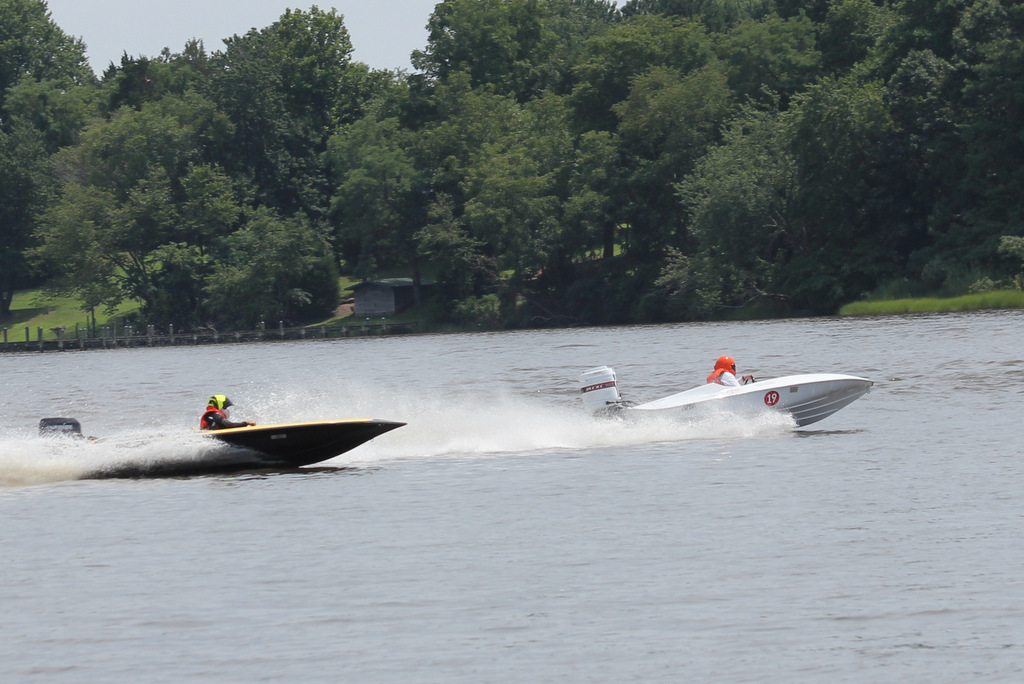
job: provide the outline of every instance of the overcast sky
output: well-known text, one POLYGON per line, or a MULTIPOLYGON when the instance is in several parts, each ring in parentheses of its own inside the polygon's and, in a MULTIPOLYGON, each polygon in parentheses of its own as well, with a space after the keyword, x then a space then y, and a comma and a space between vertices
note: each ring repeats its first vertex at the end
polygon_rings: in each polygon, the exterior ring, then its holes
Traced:
POLYGON ((112 61, 119 66, 121 55, 155 57, 167 46, 174 53, 181 52, 186 42, 193 38, 202 39, 208 53, 223 49, 223 39, 237 34, 241 36, 253 28, 262 29, 276 21, 288 8, 308 11, 313 4, 326 11, 332 8, 342 15, 354 48, 353 59, 378 69, 411 69, 409 57, 412 51, 426 47, 426 24, 438 0, 322 0, 318 2, 273 0, 47 0, 53 21, 66 33, 83 40, 87 46, 87 56, 98 77, 112 61))

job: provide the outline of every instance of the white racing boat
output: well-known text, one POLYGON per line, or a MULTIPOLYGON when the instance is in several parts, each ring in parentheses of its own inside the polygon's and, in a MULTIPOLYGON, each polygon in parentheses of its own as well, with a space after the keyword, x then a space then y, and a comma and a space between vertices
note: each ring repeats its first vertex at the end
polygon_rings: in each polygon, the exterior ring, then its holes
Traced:
POLYGON ((873 381, 857 376, 825 373, 793 375, 758 381, 737 387, 729 387, 717 384, 706 384, 656 400, 640 404, 623 401, 619 393, 614 370, 606 365, 586 370, 579 378, 580 393, 585 406, 595 415, 633 416, 662 414, 695 417, 721 413, 750 415, 772 410, 791 414, 798 428, 809 425, 828 417, 867 393, 873 385, 873 381))

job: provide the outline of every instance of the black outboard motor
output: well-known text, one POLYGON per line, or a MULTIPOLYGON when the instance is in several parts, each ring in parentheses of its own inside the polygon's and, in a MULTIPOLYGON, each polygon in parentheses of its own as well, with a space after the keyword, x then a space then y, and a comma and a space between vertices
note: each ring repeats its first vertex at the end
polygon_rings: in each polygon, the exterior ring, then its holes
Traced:
POLYGON ((74 418, 54 417, 54 418, 42 418, 39 423, 39 434, 42 436, 68 436, 80 438, 84 438, 82 431, 80 422, 74 418))

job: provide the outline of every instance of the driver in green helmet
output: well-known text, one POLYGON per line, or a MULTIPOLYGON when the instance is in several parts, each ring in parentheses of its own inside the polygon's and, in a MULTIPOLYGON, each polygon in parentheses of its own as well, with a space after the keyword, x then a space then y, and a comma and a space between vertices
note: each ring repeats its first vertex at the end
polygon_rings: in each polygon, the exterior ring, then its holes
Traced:
POLYGON ((225 395, 217 394, 210 397, 206 408, 200 420, 200 430, 215 430, 229 428, 235 428, 255 425, 254 421, 230 421, 228 408, 234 404, 225 395))

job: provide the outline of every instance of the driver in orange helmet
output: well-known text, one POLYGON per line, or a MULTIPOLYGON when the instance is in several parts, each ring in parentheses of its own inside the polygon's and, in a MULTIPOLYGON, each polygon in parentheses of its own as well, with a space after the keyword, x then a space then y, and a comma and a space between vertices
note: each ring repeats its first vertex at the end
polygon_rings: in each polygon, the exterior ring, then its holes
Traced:
POLYGON ((737 387, 754 382, 754 378, 752 374, 742 375, 742 383, 737 379, 735 361, 730 356, 722 356, 717 359, 714 371, 707 376, 707 383, 713 383, 731 387, 737 387))

